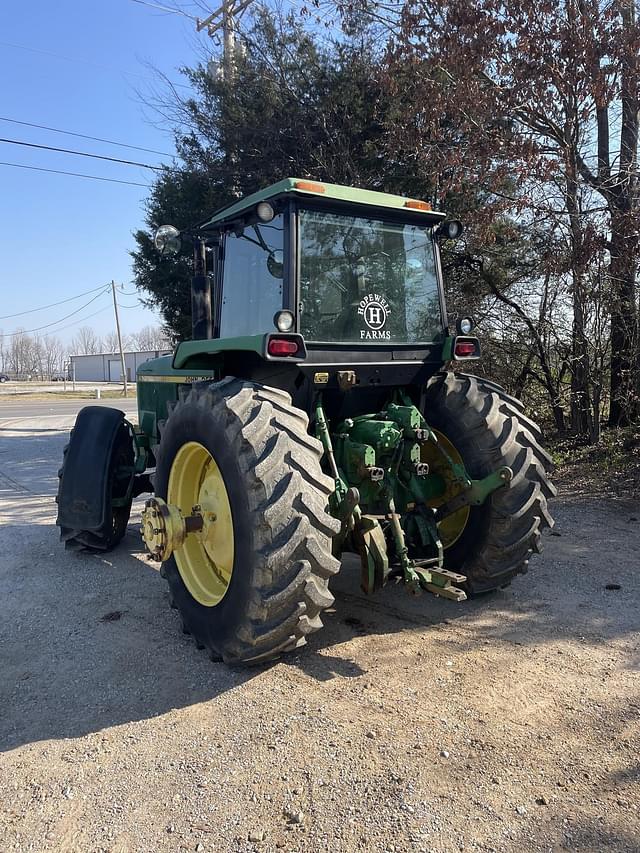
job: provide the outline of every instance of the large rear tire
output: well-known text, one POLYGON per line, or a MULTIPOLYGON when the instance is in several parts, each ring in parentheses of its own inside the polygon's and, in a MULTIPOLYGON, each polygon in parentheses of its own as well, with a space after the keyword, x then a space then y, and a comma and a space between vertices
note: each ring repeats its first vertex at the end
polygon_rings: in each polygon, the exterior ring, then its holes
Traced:
POLYGON ((480 479, 502 466, 509 466, 514 473, 510 486, 497 491, 481 506, 471 507, 464 527, 455 541, 445 551, 445 567, 467 575, 466 590, 472 594, 482 593, 507 585, 515 575, 527 572, 530 554, 540 551, 541 530, 554 524, 546 503, 557 493, 549 478, 553 460, 541 445, 542 434, 538 426, 524 414, 523 405, 493 382, 465 374, 448 372, 435 375, 428 384, 424 414, 428 424, 443 434, 455 448, 472 478, 480 479))
POLYGON ((309 435, 307 414, 292 406, 287 393, 244 380, 229 378, 215 384, 197 384, 183 394, 163 426, 156 458, 155 493, 166 501, 182 497, 182 512, 189 512, 190 497, 215 492, 217 524, 232 543, 214 539, 221 534, 214 529, 211 541, 185 549, 189 540, 164 563, 161 571, 169 583, 171 602, 181 613, 185 630, 216 659, 232 664, 261 662, 302 645, 308 635, 322 627, 320 613, 335 601, 328 588, 329 578, 339 570, 339 562, 332 556, 331 543, 340 525, 326 511, 333 483, 320 469, 321 443, 309 435))

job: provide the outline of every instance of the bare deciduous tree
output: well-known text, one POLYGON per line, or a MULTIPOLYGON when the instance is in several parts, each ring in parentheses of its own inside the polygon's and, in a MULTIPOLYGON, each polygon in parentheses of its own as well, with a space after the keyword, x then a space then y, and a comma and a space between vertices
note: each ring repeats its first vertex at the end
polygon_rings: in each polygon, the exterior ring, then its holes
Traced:
POLYGON ((66 348, 60 339, 55 336, 48 336, 42 339, 41 351, 42 359, 41 370, 41 374, 48 378, 63 371, 66 348))
POLYGON ((162 327, 149 325, 144 327, 137 333, 132 336, 134 345, 137 350, 145 352, 162 350, 170 348, 170 342, 168 336, 162 327))
POLYGON ((76 355, 96 354, 102 352, 102 340, 91 327, 85 326, 79 328, 71 343, 71 352, 76 355))
POLYGON ((41 344, 24 330, 18 330, 9 337, 6 356, 8 369, 18 377, 30 378, 40 374, 41 344))
MULTIPOLYGON (((116 332, 111 332, 104 336, 103 341, 105 351, 111 353, 115 353, 119 352, 119 340, 116 332)), ((135 349, 135 335, 123 333, 122 336, 122 346, 125 351, 135 349)))

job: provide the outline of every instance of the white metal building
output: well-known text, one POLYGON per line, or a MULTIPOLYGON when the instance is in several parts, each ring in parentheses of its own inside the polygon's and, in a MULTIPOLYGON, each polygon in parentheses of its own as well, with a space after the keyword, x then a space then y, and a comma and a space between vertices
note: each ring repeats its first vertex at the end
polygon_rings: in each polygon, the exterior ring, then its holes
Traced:
MULTIPOLYGON (((122 382, 121 358, 119 353, 104 353, 92 355, 71 355, 70 360, 70 378, 75 377, 76 381, 122 382)), ((124 355, 128 381, 135 381, 136 373, 138 366, 150 359, 171 353, 170 349, 160 351, 134 352, 125 352, 124 355)))

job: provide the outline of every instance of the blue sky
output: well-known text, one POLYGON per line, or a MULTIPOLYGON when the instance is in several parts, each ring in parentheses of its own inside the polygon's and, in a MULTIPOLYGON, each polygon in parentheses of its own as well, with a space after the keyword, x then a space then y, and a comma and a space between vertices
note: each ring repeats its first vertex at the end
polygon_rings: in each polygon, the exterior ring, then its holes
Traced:
MULTIPOLYGON (((208 37, 195 35, 194 23, 182 17, 161 12, 128 0, 57 0, 32 0, 24 4, 10 3, 5 10, 0 38, 0 117, 101 137, 171 154, 174 150, 170 129, 153 126, 154 115, 141 103, 140 95, 155 85, 149 62, 173 80, 180 81, 177 67, 196 63, 198 44, 208 37)), ((20 326, 28 330, 51 323, 83 305, 91 296, 38 312, 11 318, 5 316, 65 299, 114 280, 133 292, 130 251, 133 247, 132 232, 142 224, 146 188, 0 166, 0 328, 6 335, 20 326)), ((0 142, 0 161, 81 173, 148 184, 153 171, 0 142)), ((157 164, 167 157, 2 121, 0 137, 157 164)), ((75 316, 41 331, 69 341, 79 325, 91 325, 101 336, 114 330, 112 303, 107 293, 75 316)), ((121 295, 121 321, 125 332, 133 332, 147 324, 160 322, 154 314, 137 305, 137 297, 121 295)))

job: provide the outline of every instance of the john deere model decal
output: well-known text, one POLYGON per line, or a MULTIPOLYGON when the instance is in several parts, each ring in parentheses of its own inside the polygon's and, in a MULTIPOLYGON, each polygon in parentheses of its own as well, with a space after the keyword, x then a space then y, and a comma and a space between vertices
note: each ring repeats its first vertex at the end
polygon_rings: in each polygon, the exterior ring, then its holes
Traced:
POLYGON ((390 310, 389 304, 385 298, 378 294, 369 294, 360 301, 358 308, 358 314, 363 317, 364 321, 368 328, 360 331, 361 340, 386 339, 390 339, 391 335, 389 330, 384 329, 390 310))

